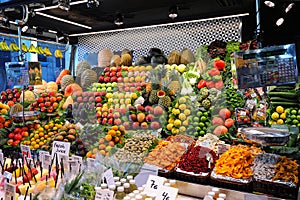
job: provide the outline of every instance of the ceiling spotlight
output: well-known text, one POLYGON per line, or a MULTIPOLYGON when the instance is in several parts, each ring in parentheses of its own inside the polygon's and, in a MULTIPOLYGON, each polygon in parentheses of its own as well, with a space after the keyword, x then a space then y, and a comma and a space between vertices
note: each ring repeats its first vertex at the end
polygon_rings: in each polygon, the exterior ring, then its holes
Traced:
POLYGON ((178 11, 177 6, 172 6, 171 8, 170 6, 169 13, 169 17, 173 19, 177 17, 178 15, 178 11))
POLYGON ((282 18, 280 18, 276 21, 276 25, 279 26, 281 26, 283 24, 284 20, 284 18, 280 17, 282 18))
POLYGON ((115 21, 114 19, 114 23, 118 26, 122 25, 124 23, 123 19, 124 21, 124 18, 121 13, 118 13, 116 16, 115 21))
POLYGON ((58 42, 68 42, 69 40, 69 36, 66 34, 62 32, 58 31, 56 35, 58 42))
POLYGON ((58 0, 58 7, 63 10, 68 11, 70 10, 70 0, 58 0))
POLYGON ((275 7, 275 3, 271 1, 264 1, 264 4, 267 6, 272 8, 275 7))
POLYGON ((98 7, 100 4, 99 0, 88 0, 87 4, 87 8, 91 8, 98 7))
POLYGON ((8 22, 8 19, 5 15, 3 10, 0 10, 0 22, 4 22, 4 23, 8 22))
POLYGON ((28 31, 29 27, 26 23, 21 29, 22 32, 24 33, 28 31))
POLYGON ((291 10, 294 5, 294 3, 290 3, 285 9, 286 14, 287 13, 291 10))

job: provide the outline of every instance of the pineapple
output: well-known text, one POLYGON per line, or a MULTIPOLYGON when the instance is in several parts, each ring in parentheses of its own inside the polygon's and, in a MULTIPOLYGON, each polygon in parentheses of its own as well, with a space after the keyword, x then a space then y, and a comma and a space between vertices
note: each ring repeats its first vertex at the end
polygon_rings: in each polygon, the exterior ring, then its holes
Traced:
POLYGON ((170 81, 169 88, 169 94, 173 96, 178 92, 180 92, 181 86, 181 80, 180 82, 181 77, 179 77, 177 70, 172 70, 171 74, 170 75, 171 83, 170 81))
POLYGON ((151 78, 151 91, 149 97, 149 102, 152 104, 157 104, 159 100, 158 96, 157 95, 158 90, 160 86, 159 85, 159 81, 158 77, 155 73, 155 72, 152 71, 150 76, 151 78))
POLYGON ((159 91, 158 94, 159 99, 158 104, 162 106, 167 109, 171 106, 172 101, 169 95, 169 90, 168 88, 171 81, 169 80, 171 79, 166 79, 168 80, 162 81, 162 90, 159 91))

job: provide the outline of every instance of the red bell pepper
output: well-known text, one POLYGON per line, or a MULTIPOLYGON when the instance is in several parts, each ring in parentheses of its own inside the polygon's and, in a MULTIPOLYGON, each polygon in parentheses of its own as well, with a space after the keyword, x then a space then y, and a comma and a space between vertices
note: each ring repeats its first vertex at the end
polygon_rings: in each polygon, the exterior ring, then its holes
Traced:
POLYGON ((226 65, 226 62, 222 60, 214 60, 213 66, 215 66, 213 67, 219 70, 219 71, 223 71, 226 65))
POLYGON ((198 82, 197 88, 200 89, 204 87, 206 87, 206 81, 202 79, 198 82))

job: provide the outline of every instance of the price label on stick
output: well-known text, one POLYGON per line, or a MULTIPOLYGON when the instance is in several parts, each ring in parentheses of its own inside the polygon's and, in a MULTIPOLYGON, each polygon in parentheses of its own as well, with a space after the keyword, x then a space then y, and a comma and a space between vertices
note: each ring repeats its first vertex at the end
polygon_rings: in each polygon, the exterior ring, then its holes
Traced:
POLYGON ((105 178, 108 185, 115 185, 115 183, 113 173, 111 168, 109 169, 102 174, 102 178, 105 178))
POLYGON ((42 161, 43 160, 43 156, 46 154, 47 155, 49 155, 49 152, 45 151, 39 151, 39 160, 42 161))
POLYGON ((16 198, 16 186, 8 183, 5 183, 5 190, 4 188, 5 192, 5 200, 15 200, 16 198))
POLYGON ((57 153, 58 153, 69 156, 70 147, 70 143, 69 142, 65 142, 55 141, 53 143, 52 150, 52 154, 51 152, 52 158, 56 152, 57 153))
POLYGON ((157 196, 156 196, 155 200, 176 200, 177 195, 178 193, 178 189, 176 188, 164 186, 162 186, 158 192, 157 196))
POLYGON ((145 193, 146 191, 147 195, 151 195, 153 193, 157 193, 162 188, 164 183, 166 179, 162 177, 151 175, 150 174, 146 184, 145 189, 145 193))
POLYGON ((78 162, 78 164, 82 164, 82 157, 78 156, 71 156, 71 159, 78 162))
POLYGON ((30 147, 25 145, 20 144, 22 145, 20 145, 21 151, 23 156, 27 158, 31 158, 31 154, 30 147))
POLYGON ((3 176, 4 176, 10 181, 12 177, 12 173, 8 172, 9 171, 4 171, 3 176))
POLYGON ((51 165, 52 158, 51 155, 45 154, 44 153, 42 161, 42 165, 44 169, 48 169, 49 165, 51 165))

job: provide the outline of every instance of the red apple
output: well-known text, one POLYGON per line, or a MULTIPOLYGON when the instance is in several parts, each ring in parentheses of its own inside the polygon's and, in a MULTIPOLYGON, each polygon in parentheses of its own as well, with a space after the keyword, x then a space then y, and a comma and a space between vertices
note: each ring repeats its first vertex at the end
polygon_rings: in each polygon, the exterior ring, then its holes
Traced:
POLYGON ((154 116, 152 114, 148 114, 145 119, 146 119, 147 122, 152 122, 154 120, 154 116))
POLYGON ((119 118, 115 119, 114 120, 114 124, 117 125, 121 125, 122 123, 121 119, 119 118))
POLYGON ((110 72, 109 76, 112 77, 114 77, 116 74, 117 73, 113 71, 111 72, 110 72))
POLYGON ((40 111, 42 112, 46 112, 46 108, 45 107, 41 107, 40 111))
POLYGON ((91 96, 90 98, 89 96, 89 102, 95 102, 95 98, 91 96))
POLYGON ((98 81, 101 83, 105 82, 104 81, 104 76, 100 76, 98 81))
POLYGON ((42 108, 46 105, 43 103, 39 103, 39 107, 42 108))
POLYGON ((129 92, 130 88, 128 87, 124 87, 124 89, 122 89, 126 92, 129 92))
POLYGON ((126 109, 124 108, 120 108, 120 113, 122 114, 126 113, 126 109))
POLYGON ((56 100, 56 97, 53 96, 49 99, 51 100, 49 101, 53 103, 56 102, 57 98, 56 100))
POLYGON ((122 72, 120 71, 116 73, 117 78, 118 77, 122 77, 122 72))
POLYGON ((110 82, 110 77, 105 77, 104 80, 105 84, 106 83, 110 82))
POLYGON ((105 96, 106 94, 106 92, 105 91, 101 91, 100 94, 101 96, 105 96))
POLYGON ((16 141, 17 140, 21 140, 22 139, 22 135, 18 133, 19 134, 15 134, 13 139, 16 141))
POLYGON ((88 102, 89 98, 87 96, 83 98, 83 102, 88 102))
POLYGON ((14 98, 19 98, 20 97, 20 93, 16 93, 14 96, 16 97, 14 98))
POLYGON ((142 122, 141 124, 141 128, 144 129, 148 129, 148 125, 147 122, 142 122))
POLYGON ((118 77, 117 80, 118 84, 119 83, 123 82, 123 78, 122 77, 118 77))
POLYGON ((107 122, 107 118, 103 118, 101 123, 103 124, 101 125, 105 125, 107 122))
POLYGON ((55 92, 50 92, 49 91, 48 96, 53 97, 55 96, 55 92))
POLYGON ((102 103, 98 103, 97 102, 96 107, 102 107, 103 104, 102 103))
POLYGON ((125 127, 125 131, 126 130, 130 129, 130 123, 128 122, 124 122, 123 125, 125 127))
POLYGON ((119 112, 115 112, 113 115, 115 119, 122 117, 121 116, 119 112))
POLYGON ((130 92, 133 92, 137 89, 135 87, 130 87, 130 92))
POLYGON ((133 122, 132 127, 132 128, 136 130, 137 129, 139 128, 139 122, 133 122))
POLYGON ((48 107, 52 106, 51 105, 51 103, 52 102, 49 101, 45 102, 45 106, 48 107))
POLYGON ((56 99, 57 101, 61 101, 62 100, 62 96, 58 96, 56 99))
POLYGON ((102 118, 106 118, 108 115, 108 113, 107 112, 103 112, 102 114, 102 118))
POLYGON ((156 121, 151 122, 151 126, 150 124, 151 129, 159 129, 160 127, 160 123, 156 121))
POLYGON ((145 112, 145 110, 144 106, 140 105, 137 105, 137 110, 142 111, 140 112, 145 112))
POLYGON ((32 106, 37 107, 38 105, 38 101, 37 103, 36 101, 32 103, 32 106))
POLYGON ((148 105, 148 106, 145 107, 145 111, 149 113, 153 113, 154 110, 153 107, 148 105))
POLYGON ((119 66, 115 69, 117 69, 117 72, 121 72, 122 71, 122 67, 120 66, 119 66))
POLYGON ((55 109, 51 106, 47 108, 47 111, 50 113, 52 113, 54 110, 55 109))
POLYGON ((50 97, 46 96, 44 99, 45 103, 47 101, 50 101, 50 97))
POLYGON ((114 118, 114 114, 113 113, 109 113, 107 116, 107 118, 112 119, 110 118, 114 118))
POLYGON ((43 103, 44 102, 44 98, 40 97, 38 98, 37 99, 38 104, 39 103, 43 103))
POLYGON ((105 72, 104 76, 107 77, 109 77, 110 73, 109 71, 107 72, 105 72))
POLYGON ((135 122, 137 119, 137 115, 135 114, 131 114, 129 117, 129 119, 133 122, 135 122))
POLYGON ((110 67, 105 67, 104 72, 109 72, 110 71, 110 67))
POLYGON ((112 77, 111 78, 111 82, 117 82, 118 80, 119 79, 115 76, 114 76, 112 77))
POLYGON ((108 119, 108 124, 113 125, 114 120, 115 119, 112 118, 108 119))
POLYGON ((55 110, 59 105, 57 102, 54 102, 52 105, 55 110))
POLYGON ((94 93, 95 97, 101 96, 101 92, 96 92, 94 93))
POLYGON ((157 106, 154 108, 154 112, 153 110, 154 115, 159 116, 157 115, 162 115, 163 111, 163 108, 159 106, 157 106))

